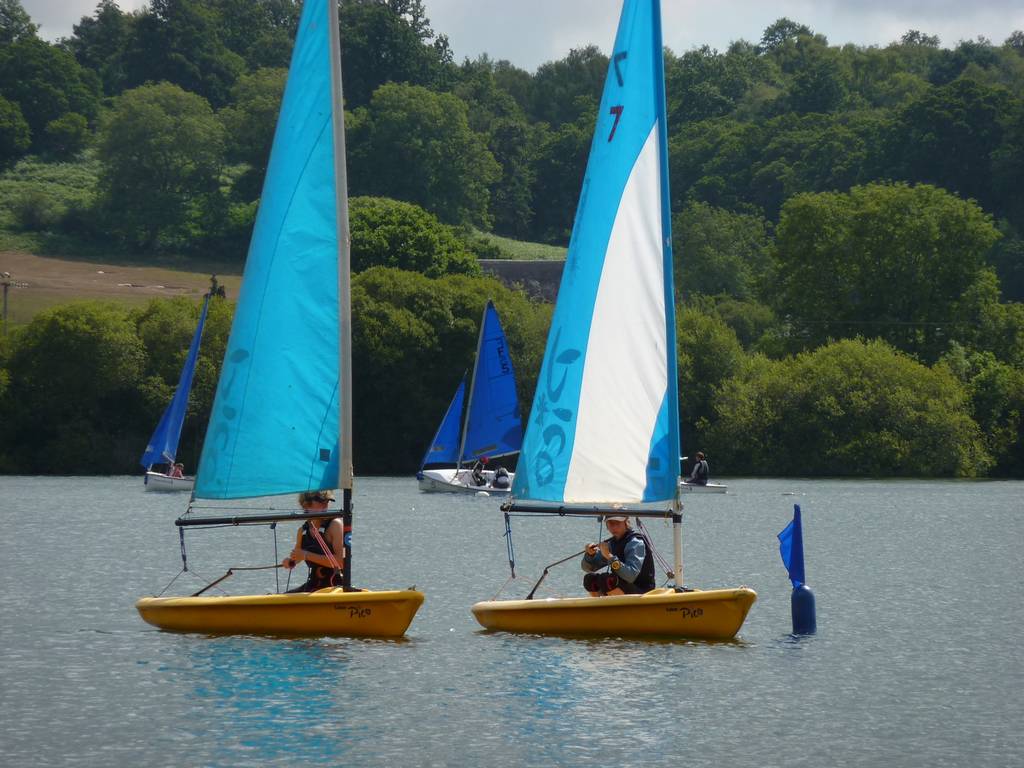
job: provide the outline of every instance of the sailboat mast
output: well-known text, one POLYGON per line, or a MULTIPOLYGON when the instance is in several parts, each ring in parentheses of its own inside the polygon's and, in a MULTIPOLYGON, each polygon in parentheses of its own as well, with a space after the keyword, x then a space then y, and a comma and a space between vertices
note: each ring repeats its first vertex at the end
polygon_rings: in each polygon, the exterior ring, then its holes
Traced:
POLYGON ((351 403, 352 381, 351 350, 351 295, 349 214, 347 191, 347 176, 338 5, 335 0, 327 3, 330 40, 332 91, 332 111, 338 235, 339 365, 339 392, 340 454, 338 487, 344 490, 351 490, 353 483, 352 447, 352 412, 351 403))
POLYGON ((347 172, 339 22, 339 5, 337 0, 327 2, 327 21, 329 32, 332 91, 332 110, 338 250, 339 379, 338 384, 339 424, 339 469, 338 486, 341 490, 345 548, 345 558, 342 579, 345 590, 351 588, 352 558, 351 545, 353 472, 352 453, 352 394, 350 233, 347 188, 347 172))
POLYGON ((487 313, 492 301, 488 300, 482 314, 478 338, 478 342, 468 397, 466 403, 457 461, 457 468, 456 473, 461 468, 463 455, 468 431, 470 411, 470 406, 473 402, 473 398, 478 367, 479 367, 486 322, 487 313))

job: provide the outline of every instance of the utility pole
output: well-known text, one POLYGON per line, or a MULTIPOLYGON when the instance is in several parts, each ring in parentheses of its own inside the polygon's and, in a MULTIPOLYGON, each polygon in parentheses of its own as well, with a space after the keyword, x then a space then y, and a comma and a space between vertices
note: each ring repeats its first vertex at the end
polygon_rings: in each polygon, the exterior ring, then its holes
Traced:
POLYGON ((0 274, 1 279, 0 283, 3 287, 3 307, 2 311, 3 331, 3 336, 7 336, 8 299, 9 289, 12 283, 11 278, 11 274, 5 271, 0 274))

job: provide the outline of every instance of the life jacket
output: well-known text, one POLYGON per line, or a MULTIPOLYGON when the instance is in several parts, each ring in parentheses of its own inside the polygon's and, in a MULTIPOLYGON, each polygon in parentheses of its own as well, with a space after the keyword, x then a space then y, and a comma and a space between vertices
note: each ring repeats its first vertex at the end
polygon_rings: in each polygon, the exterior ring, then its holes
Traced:
MULTIPOLYGON (((307 582, 313 590, 333 586, 342 586, 342 578, 333 568, 313 563, 307 562, 309 573, 307 582)), ((313 536, 310 530, 310 524, 307 520, 303 527, 302 550, 321 555, 327 555, 317 538, 313 536)), ((327 541, 327 530, 331 520, 327 520, 320 528, 320 534, 326 545, 327 541)))
POLYGON ((639 574, 632 584, 637 588, 645 592, 655 588, 655 570, 651 548, 640 534, 632 529, 627 529, 627 533, 620 539, 612 539, 608 545, 610 552, 621 561, 625 558, 626 545, 632 538, 638 538, 645 543, 645 556, 639 574))
POLYGON ((704 485, 706 485, 709 477, 709 469, 706 460, 699 460, 696 466, 696 473, 693 482, 704 485))

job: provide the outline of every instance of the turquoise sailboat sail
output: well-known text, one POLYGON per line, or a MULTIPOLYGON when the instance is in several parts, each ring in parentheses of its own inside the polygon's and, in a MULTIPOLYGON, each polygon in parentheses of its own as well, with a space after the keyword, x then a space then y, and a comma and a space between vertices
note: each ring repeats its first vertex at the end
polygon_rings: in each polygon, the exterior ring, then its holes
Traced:
POLYGON ((488 300, 483 317, 466 421, 465 438, 460 461, 469 462, 485 456, 491 458, 519 452, 522 442, 522 429, 514 371, 509 353, 507 341, 496 310, 492 302, 488 300))
POLYGON ((463 409, 466 383, 464 377, 460 383, 446 412, 441 424, 421 462, 421 469, 428 464, 445 463, 457 463, 459 454, 461 426, 461 417, 463 409))
POLYGON ((188 402, 211 296, 207 293, 203 303, 198 323, 173 397, 164 412, 147 445, 139 463, 148 469, 158 463, 171 463, 175 462, 182 427, 186 415, 188 402))
POLYGON ((679 449, 676 351, 660 3, 656 0, 625 0, 606 80, 564 272, 512 492, 516 500, 597 504, 658 502, 676 499, 679 449))
POLYGON ((194 493, 199 498, 231 499, 339 486, 339 460, 350 463, 350 457, 339 457, 339 281, 348 275, 339 276, 339 214, 332 88, 332 34, 337 34, 333 0, 305 0, 262 195, 246 263, 241 290, 203 450, 194 493))

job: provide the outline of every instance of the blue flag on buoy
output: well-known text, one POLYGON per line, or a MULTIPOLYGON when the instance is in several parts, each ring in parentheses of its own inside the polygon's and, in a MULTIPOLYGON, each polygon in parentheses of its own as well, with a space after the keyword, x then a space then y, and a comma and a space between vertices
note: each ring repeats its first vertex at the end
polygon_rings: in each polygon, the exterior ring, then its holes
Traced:
POLYGON ((802 536, 801 513, 799 505, 794 505, 794 519, 778 535, 781 558, 788 571, 790 579, 794 588, 798 588, 805 583, 804 557, 802 536))

